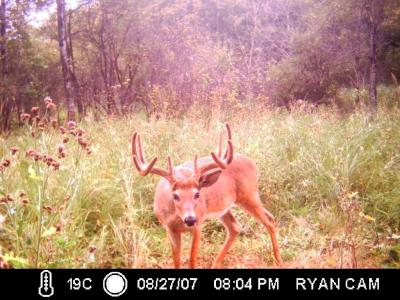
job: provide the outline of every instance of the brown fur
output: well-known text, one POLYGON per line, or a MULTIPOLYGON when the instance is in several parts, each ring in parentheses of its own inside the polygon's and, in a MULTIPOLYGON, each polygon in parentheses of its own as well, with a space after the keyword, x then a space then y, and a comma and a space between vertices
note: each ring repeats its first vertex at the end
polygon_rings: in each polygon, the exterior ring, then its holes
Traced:
MULTIPOLYGON (((164 178, 160 180, 155 193, 154 210, 157 217, 167 231, 172 245, 174 264, 176 268, 180 268, 181 233, 187 231, 192 232, 193 238, 190 262, 191 267, 195 268, 201 233, 201 223, 208 217, 219 217, 227 230, 228 236, 222 249, 214 263, 213 267, 220 267, 225 256, 240 230, 240 226, 232 214, 230 209, 233 205, 237 205, 252 215, 267 228, 272 240, 275 258, 278 264, 281 262, 276 236, 273 216, 270 212, 266 211, 261 202, 258 190, 258 181, 259 173, 253 162, 245 156, 240 154, 235 154, 232 162, 227 168, 223 170, 217 181, 209 187, 201 188, 194 179, 193 165, 188 163, 174 168, 176 180, 171 187, 169 181, 164 178), (193 209, 197 219, 196 225, 192 227, 187 227, 183 221, 184 209, 193 209), (200 187, 200 199, 195 201, 192 196, 200 187), (174 200, 172 196, 173 192, 179 192, 180 197, 179 201, 174 200)), ((209 162, 210 158, 206 157, 199 160, 199 165, 209 162)))

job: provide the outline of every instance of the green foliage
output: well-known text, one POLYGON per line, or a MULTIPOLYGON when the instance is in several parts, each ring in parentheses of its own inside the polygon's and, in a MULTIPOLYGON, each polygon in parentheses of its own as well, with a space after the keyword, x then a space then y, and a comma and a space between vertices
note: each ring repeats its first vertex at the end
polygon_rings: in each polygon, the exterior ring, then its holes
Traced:
MULTIPOLYGON (((150 117, 158 118, 160 114, 167 113, 169 117, 176 117, 188 112, 192 106, 215 105, 227 109, 236 109, 238 103, 246 105, 250 102, 263 102, 267 104, 289 107, 291 102, 299 99, 315 103, 333 102, 341 106, 341 94, 343 89, 367 90, 369 79, 369 18, 366 7, 369 1, 318 1, 312 0, 290 1, 239 0, 149 1, 134 0, 124 1, 102 0, 93 5, 81 0, 76 8, 67 9, 66 23, 68 45, 71 49, 71 66, 78 86, 75 97, 77 107, 82 107, 82 113, 93 108, 116 115, 142 110, 150 117), (229 99, 233 92, 236 99, 233 104, 229 99)), ((64 104, 65 95, 59 60, 57 33, 57 17, 54 13, 41 26, 33 27, 27 20, 27 15, 34 17, 33 6, 40 8, 49 1, 20 1, 18 6, 10 4, 8 11, 10 29, 7 33, 7 63, 9 71, 7 82, 0 85, 0 96, 10 97, 18 113, 26 110, 44 96, 50 95, 60 105, 64 104)), ((392 76, 399 77, 399 1, 384 1, 379 31, 377 50, 379 83, 385 84, 392 83, 392 76)), ((361 102, 368 99, 365 94, 361 102)))
MULTIPOLYGON (((179 120, 162 118, 157 121, 146 121, 142 116, 134 115, 128 118, 106 120, 95 123, 90 117, 78 126, 85 129, 84 137, 90 144, 85 149, 72 134, 61 135, 57 129, 48 128, 32 137, 31 132, 38 130, 28 125, 2 141, 0 151, 1 163, 8 157, 12 164, 4 169, 0 178, 0 191, 2 199, 8 195, 13 199, 0 202, 0 213, 5 219, 0 230, 2 256, 15 267, 161 267, 170 266, 171 257, 165 232, 154 216, 152 206, 156 177, 139 177, 131 162, 129 139, 133 131, 142 132, 147 157, 172 155, 176 164, 193 159, 193 154, 206 155, 215 147, 219 130, 223 128, 222 119, 230 121, 233 126, 235 151, 248 155, 255 161, 261 172, 260 189, 264 203, 277 216, 279 239, 285 262, 291 267, 308 266, 324 267, 355 266, 378 266, 389 261, 394 267, 397 250, 393 250, 399 235, 400 163, 398 152, 400 145, 400 120, 398 110, 380 113, 371 122, 362 111, 344 118, 323 109, 312 114, 299 108, 290 114, 253 107, 244 107, 236 111, 220 112, 219 118, 189 116, 179 120), (24 153, 31 148, 42 154, 56 157, 61 143, 67 135, 70 139, 65 145, 65 158, 55 158, 61 163, 58 171, 24 153), (9 151, 12 146, 18 146, 19 152, 12 156, 9 151)), ((235 208, 234 213, 242 225, 243 231, 231 250, 241 255, 228 255, 226 265, 241 267, 264 266, 272 263, 269 238, 264 229, 252 217, 235 208)), ((224 240, 224 228, 215 220, 204 225, 204 241, 200 256, 201 265, 208 268, 224 240)), ((159 159, 159 165, 165 163, 163 159, 159 159)), ((189 240, 185 237, 185 250, 189 240)))
MULTIPOLYGON (((346 111, 353 111, 360 107, 366 108, 369 104, 368 90, 364 89, 359 90, 355 89, 343 88, 338 91, 337 95, 336 102, 340 108, 346 111)), ((400 90, 398 85, 390 86, 385 86, 381 85, 377 87, 378 100, 379 106, 384 110, 391 111, 400 107, 400 90)))
MULTIPOLYGON (((253 158, 261 172, 260 188, 265 202, 277 217, 284 260, 293 266, 357 266, 357 260, 364 266, 398 266, 400 171, 398 151, 400 145, 399 98, 400 55, 399 51, 400 13, 398 1, 385 1, 379 20, 377 53, 379 81, 378 96, 379 112, 373 120, 367 117, 369 69, 369 17, 366 7, 367 1, 263 0, 178 0, 124 1, 103 0, 94 2, 80 1, 78 7, 67 11, 66 28, 74 86, 74 100, 83 107, 79 128, 87 131, 78 136, 72 127, 60 135, 56 122, 66 118, 66 111, 62 109, 37 121, 21 122, 9 136, 0 137, 0 257, 16 267, 158 267, 169 266, 170 257, 165 234, 151 210, 156 178, 138 176, 132 166, 128 139, 135 129, 145 137, 148 156, 173 156, 176 163, 192 160, 193 154, 208 155, 225 120, 234 125, 235 149, 253 158), (10 148, 18 146, 19 152, 11 155, 10 148), (322 108, 312 104, 336 104, 322 108), (41 157, 25 153, 31 149, 41 157), (65 158, 59 151, 65 147, 65 158)), ((57 34, 57 18, 55 14, 39 27, 30 26, 27 17, 35 5, 40 9, 49 1, 9 1, 7 8, 8 28, 3 42, 8 54, 1 59, 0 105, 1 123, 9 118, 31 110, 31 106, 39 106, 39 112, 50 112, 39 99, 50 94, 61 109, 65 98, 59 58, 57 34)), ((239 254, 227 261, 228 266, 258 266, 271 263, 267 236, 251 217, 235 209, 235 213, 243 225, 243 233, 233 251, 239 254)), ((207 266, 224 239, 224 232, 217 220, 206 224, 202 266, 207 266)))

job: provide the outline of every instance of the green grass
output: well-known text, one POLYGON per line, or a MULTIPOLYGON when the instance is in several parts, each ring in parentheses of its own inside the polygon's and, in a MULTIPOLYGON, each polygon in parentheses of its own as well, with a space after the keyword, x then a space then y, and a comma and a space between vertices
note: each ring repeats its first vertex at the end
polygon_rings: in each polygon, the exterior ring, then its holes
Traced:
MULTIPOLYGON (((84 137, 90 144, 91 155, 77 142, 77 138, 67 133, 69 140, 65 145, 66 158, 57 158, 57 148, 63 138, 58 129, 48 128, 42 131, 28 125, 14 131, 9 137, 1 137, 0 160, 11 159, 11 164, 0 173, 0 198, 8 195, 13 199, 0 203, 0 214, 5 217, 0 230, 0 255, 14 267, 64 268, 121 267, 125 268, 172 267, 172 262, 169 244, 164 230, 154 216, 152 203, 157 177, 140 177, 134 169, 130 154, 130 136, 135 131, 139 131, 144 139, 147 157, 159 156, 158 164, 165 164, 165 157, 171 154, 176 165, 192 159, 194 154, 205 155, 215 148, 224 121, 230 121, 233 127, 235 151, 245 154, 253 159, 261 171, 260 190, 264 202, 278 220, 278 237, 284 262, 289 267, 399 267, 400 195, 400 115, 399 111, 381 112, 372 121, 361 111, 345 117, 323 110, 311 114, 300 110, 291 113, 253 109, 251 113, 244 109, 226 116, 214 112, 208 118, 196 111, 179 120, 147 120, 141 115, 133 115, 128 118, 110 119, 95 122, 89 117, 77 125, 85 130, 84 137), (36 162, 24 153, 30 148, 51 156, 61 163, 59 170, 54 170, 41 161, 36 162), (11 155, 10 150, 14 145, 20 149, 16 155, 11 155), (22 191, 28 195, 20 197, 22 191)), ((269 236, 253 218, 235 208, 234 213, 244 229, 226 258, 226 267, 268 267, 274 265, 269 236)), ((224 229, 217 220, 210 220, 203 226, 204 235, 199 258, 199 267, 210 267, 225 238, 224 229)), ((189 237, 184 238, 183 262, 188 260, 189 237)))

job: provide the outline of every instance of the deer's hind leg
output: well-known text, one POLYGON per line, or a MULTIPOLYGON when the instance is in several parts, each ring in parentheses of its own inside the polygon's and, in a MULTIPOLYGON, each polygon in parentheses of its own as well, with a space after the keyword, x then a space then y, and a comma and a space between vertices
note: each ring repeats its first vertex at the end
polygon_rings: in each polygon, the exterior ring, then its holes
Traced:
POLYGON ((233 215, 231 211, 229 211, 224 215, 220 218, 220 219, 226 229, 227 233, 227 236, 223 246, 213 265, 213 268, 220 268, 225 256, 231 247, 236 237, 240 232, 241 228, 240 229, 240 225, 236 219, 233 215))
POLYGON ((257 219, 257 221, 264 225, 268 232, 271 238, 275 260, 278 266, 283 262, 281 258, 278 244, 276 234, 275 219, 273 215, 269 211, 264 208, 260 198, 258 191, 251 196, 244 199, 240 199, 237 204, 246 211, 257 219))

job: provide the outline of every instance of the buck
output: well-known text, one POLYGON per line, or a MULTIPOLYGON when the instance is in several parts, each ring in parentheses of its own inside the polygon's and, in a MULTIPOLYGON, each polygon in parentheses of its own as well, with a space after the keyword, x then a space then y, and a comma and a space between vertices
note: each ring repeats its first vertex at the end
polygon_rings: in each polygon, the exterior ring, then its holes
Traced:
POLYGON ((189 230, 192 234, 192 241, 189 264, 191 268, 195 268, 197 259, 201 236, 201 225, 204 220, 211 218, 220 218, 227 232, 226 240, 219 254, 213 264, 213 268, 220 268, 225 256, 231 247, 235 238, 240 233, 240 225, 232 213, 231 209, 235 204, 256 218, 259 222, 265 226, 271 238, 275 260, 278 265, 282 262, 276 236, 275 221, 273 215, 263 207, 259 194, 258 187, 259 172, 252 160, 242 154, 234 153, 230 126, 226 124, 228 138, 226 148, 222 152, 223 133, 220 134, 218 153, 211 152, 211 156, 198 159, 196 154, 193 163, 187 163, 174 167, 171 158, 167 157, 167 169, 155 167, 157 156, 147 163, 144 157, 140 135, 135 132, 132 138, 132 150, 133 162, 140 175, 145 176, 149 174, 154 174, 162 177, 156 189, 154 201, 154 211, 158 219, 167 231, 172 247, 172 255, 175 268, 180 268, 181 262, 181 234, 189 230))

